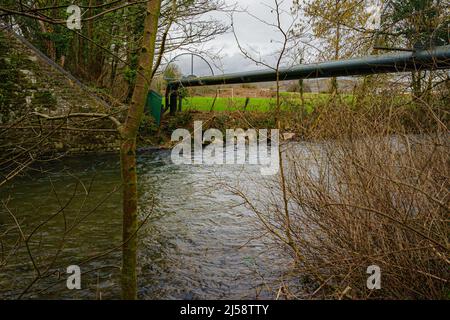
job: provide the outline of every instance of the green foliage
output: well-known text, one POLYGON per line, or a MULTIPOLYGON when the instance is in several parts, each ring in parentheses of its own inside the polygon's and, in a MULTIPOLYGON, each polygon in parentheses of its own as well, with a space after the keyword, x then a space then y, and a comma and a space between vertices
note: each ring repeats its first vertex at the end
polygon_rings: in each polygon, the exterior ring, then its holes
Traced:
POLYGON ((393 0, 389 2, 386 12, 384 25, 393 26, 391 31, 394 35, 390 40, 399 42, 402 39, 407 42, 407 45, 417 47, 427 47, 439 45, 444 45, 449 43, 448 29, 450 21, 449 14, 450 14, 448 4, 445 4, 446 1, 434 0, 393 0))
POLYGON ((178 65, 174 64, 169 64, 166 68, 164 72, 164 78, 169 79, 180 79, 182 75, 181 71, 178 65))
MULTIPOLYGON (((315 37, 323 42, 323 51, 321 54, 325 60, 336 59, 358 55, 366 54, 370 46, 370 41, 360 41, 365 37, 359 30, 363 30, 367 17, 365 1, 355 0, 347 0, 343 1, 333 0, 294 0, 294 8, 302 8, 315 37)), ((305 32, 305 25, 299 24, 299 32, 305 32)))
POLYGON ((189 97, 189 92, 188 88, 182 87, 178 89, 179 94, 183 99, 189 97))
POLYGON ((17 114, 23 111, 26 104, 26 91, 33 86, 32 84, 20 70, 24 69, 28 69, 30 62, 28 59, 19 53, 12 50, 7 38, 2 34, 0 32, 0 109, 1 121, 4 122, 9 120, 10 114, 17 114))
POLYGON ((32 105, 35 106, 46 108, 55 108, 57 103, 56 99, 52 93, 48 91, 39 91, 34 94, 32 101, 32 105))
POLYGON ((139 130, 140 135, 151 136, 149 137, 156 135, 159 129, 159 128, 153 116, 149 115, 144 115, 141 122, 139 130))
POLYGON ((188 126, 192 120, 192 114, 189 112, 180 112, 170 118, 167 125, 167 128, 169 132, 173 132, 175 130, 179 128, 184 128, 188 126))
POLYGON ((57 52, 59 56, 64 55, 65 55, 69 47, 70 42, 72 37, 68 32, 63 29, 62 29, 60 33, 50 32, 39 32, 38 35, 42 40, 48 40, 54 43, 57 52))
MULTIPOLYGON (((107 89, 109 95, 125 103, 130 101, 137 74, 137 58, 140 51, 147 5, 147 1, 136 1, 64 0, 47 0, 31 1, 2 0, 1 7, 15 12, 26 12, 27 16, 19 14, 5 14, 2 18, 5 22, 13 24, 22 35, 45 54, 63 67, 84 83, 107 89), (80 5, 83 19, 81 30, 69 30, 64 22, 70 14, 66 10, 69 5, 80 5), (60 21, 63 23, 54 23, 38 19, 39 15, 46 18, 60 21)), ((164 47, 164 52, 168 55, 189 46, 198 45, 227 30, 226 26, 215 17, 208 18, 206 13, 218 10, 224 6, 224 2, 220 0, 177 0, 174 7, 173 1, 163 0, 158 31, 158 47, 164 47), (169 24, 171 27, 164 46, 159 41, 163 39, 163 32, 169 24)), ((164 56, 162 61, 166 63, 168 56, 164 56)), ((179 73, 175 67, 170 72, 179 73)))
POLYGON ((8 44, 7 40, 4 35, 5 34, 0 33, 0 57, 1 57, 5 56, 8 51, 8 44))
POLYGON ((135 68, 131 68, 128 66, 124 68, 123 73, 124 78, 129 84, 134 83, 137 74, 137 70, 135 68))

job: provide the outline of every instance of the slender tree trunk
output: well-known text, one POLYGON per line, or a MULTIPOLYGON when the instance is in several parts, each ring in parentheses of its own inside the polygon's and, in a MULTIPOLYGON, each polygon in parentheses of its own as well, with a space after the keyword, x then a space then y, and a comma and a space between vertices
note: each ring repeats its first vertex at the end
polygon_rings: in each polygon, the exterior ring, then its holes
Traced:
MULTIPOLYGON (((78 76, 82 76, 83 77, 85 76, 84 69, 84 63, 85 65, 84 58, 84 40, 81 36, 77 34, 78 41, 77 54, 77 62, 76 67, 78 76)), ((80 34, 81 33, 84 31, 80 30, 80 34)))
MULTIPOLYGON (((46 48, 46 53, 48 57, 54 61, 56 61, 56 49, 53 41, 49 39, 45 39, 44 41, 46 48)), ((42 33, 46 34, 47 37, 49 35, 47 34, 53 33, 53 31, 52 27, 47 27, 43 21, 38 21, 38 23, 40 27, 42 33)))
POLYGON ((304 94, 304 80, 302 79, 300 80, 298 80, 299 89, 300 99, 301 99, 302 107, 306 106, 305 105, 304 94))
MULTIPOLYGON (((93 45, 92 42, 87 42, 86 46, 87 48, 88 53, 86 57, 86 64, 84 69, 89 71, 87 72, 88 80, 91 81, 95 78, 95 74, 96 74, 95 70, 97 66, 94 66, 94 61, 93 63, 96 53, 96 49, 93 45)), ((87 22, 87 29, 86 31, 88 40, 89 39, 94 39, 94 35, 93 37, 94 31, 93 20, 91 20, 87 22)), ((89 5, 90 9, 88 11, 88 18, 91 18, 94 14, 94 10, 91 8, 95 5, 93 0, 89 0, 89 5)))
MULTIPOLYGON (((336 23, 335 47, 334 58, 336 60, 338 60, 340 55, 340 41, 341 25, 339 19, 338 19, 336 23)), ((338 91, 338 82, 336 77, 332 77, 331 82, 331 92, 334 96, 338 91)), ((340 14, 339 10, 340 0, 336 0, 335 4, 335 8, 336 16, 340 14)))
POLYGON ((140 52, 138 66, 138 72, 131 102, 126 121, 121 131, 122 140, 121 145, 121 166, 123 185, 123 243, 122 286, 122 293, 123 299, 131 300, 137 298, 137 282, 136 271, 137 249, 137 240, 136 236, 137 228, 137 210, 138 204, 137 183, 136 160, 136 138, 141 120, 144 110, 144 105, 148 89, 150 85, 155 49, 156 36, 158 25, 158 20, 160 12, 161 0, 150 0, 147 4, 143 40, 140 52))

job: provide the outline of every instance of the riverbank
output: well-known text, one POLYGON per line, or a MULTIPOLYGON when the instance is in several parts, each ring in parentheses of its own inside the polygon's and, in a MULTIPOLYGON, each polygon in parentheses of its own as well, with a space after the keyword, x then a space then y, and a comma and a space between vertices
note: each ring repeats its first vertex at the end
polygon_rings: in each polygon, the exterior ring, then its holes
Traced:
MULTIPOLYGON (((279 128, 282 133, 289 133, 291 139, 298 141, 307 140, 322 140, 342 138, 342 128, 335 130, 339 125, 339 121, 347 123, 349 119, 363 118, 367 125, 375 127, 383 124, 382 121, 391 121, 388 134, 419 134, 425 130, 432 131, 436 129, 434 119, 430 116, 430 112, 440 116, 445 124, 450 121, 449 114, 444 112, 448 107, 448 97, 429 97, 429 101, 416 100, 409 96, 389 93, 368 95, 364 91, 354 95, 320 95, 303 105, 296 95, 293 99, 283 101, 282 107, 278 112, 274 106, 270 107, 264 104, 259 108, 245 108, 241 107, 209 111, 204 108, 205 97, 195 97, 186 99, 191 103, 203 98, 198 104, 187 106, 185 110, 174 115, 165 114, 159 127, 151 116, 145 116, 141 125, 139 139, 139 145, 144 146, 148 145, 169 148, 174 145, 171 141, 171 135, 175 129, 186 129, 192 132, 194 128, 194 121, 202 121, 204 131, 213 128, 225 133, 226 129, 272 129, 279 128)), ((352 132, 352 122, 348 123, 347 133, 357 134, 357 130, 352 132)))

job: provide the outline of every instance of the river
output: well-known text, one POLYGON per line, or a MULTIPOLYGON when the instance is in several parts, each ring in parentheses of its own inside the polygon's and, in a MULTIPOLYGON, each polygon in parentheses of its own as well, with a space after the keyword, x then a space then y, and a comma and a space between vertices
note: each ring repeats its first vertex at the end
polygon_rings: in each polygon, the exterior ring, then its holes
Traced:
MULTIPOLYGON (((148 217, 139 232, 138 274, 139 278, 139 299, 215 299, 274 298, 280 278, 289 266, 289 260, 283 258, 267 236, 261 237, 261 230, 255 215, 241 204, 242 199, 228 192, 222 184, 242 183, 251 188, 263 188, 259 167, 250 165, 205 166, 172 164, 169 150, 149 150, 140 152, 138 159, 140 216, 141 221, 148 217)), ((43 163, 27 174, 0 190, 1 205, 0 214, 0 234, 4 233, 2 245, 2 261, 7 263, 0 268, 0 298, 15 298, 23 294, 23 298, 64 299, 120 299, 121 229, 121 202, 119 160, 116 155, 91 155, 80 157, 71 157, 49 164, 43 163), (23 245, 16 251, 12 250, 19 236, 11 214, 15 216, 27 236, 38 225, 56 213, 55 217, 36 231, 28 244, 36 266, 45 277, 26 289, 36 276, 29 254, 23 245), (82 273, 82 290, 67 290, 65 268, 69 265, 80 265, 82 273), (60 252, 48 272, 43 273, 58 252, 60 252), (64 236, 64 228, 71 231, 64 236)))

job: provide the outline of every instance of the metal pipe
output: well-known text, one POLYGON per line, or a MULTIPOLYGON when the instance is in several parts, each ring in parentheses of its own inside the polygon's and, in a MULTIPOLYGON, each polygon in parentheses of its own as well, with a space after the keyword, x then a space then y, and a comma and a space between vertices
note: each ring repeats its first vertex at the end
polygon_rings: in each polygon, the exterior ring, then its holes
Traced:
MULTIPOLYGON (((406 52, 391 54, 367 56, 358 58, 295 66, 279 70, 279 77, 280 81, 299 79, 336 77, 375 74, 382 73, 405 72, 418 70, 441 69, 450 69, 450 45, 437 47, 432 49, 413 52, 406 52)), ((214 85, 265 82, 276 81, 276 74, 275 70, 258 70, 260 71, 245 72, 215 76, 182 79, 177 81, 168 82, 168 89, 173 88, 175 89, 180 86, 188 87, 214 85)))

